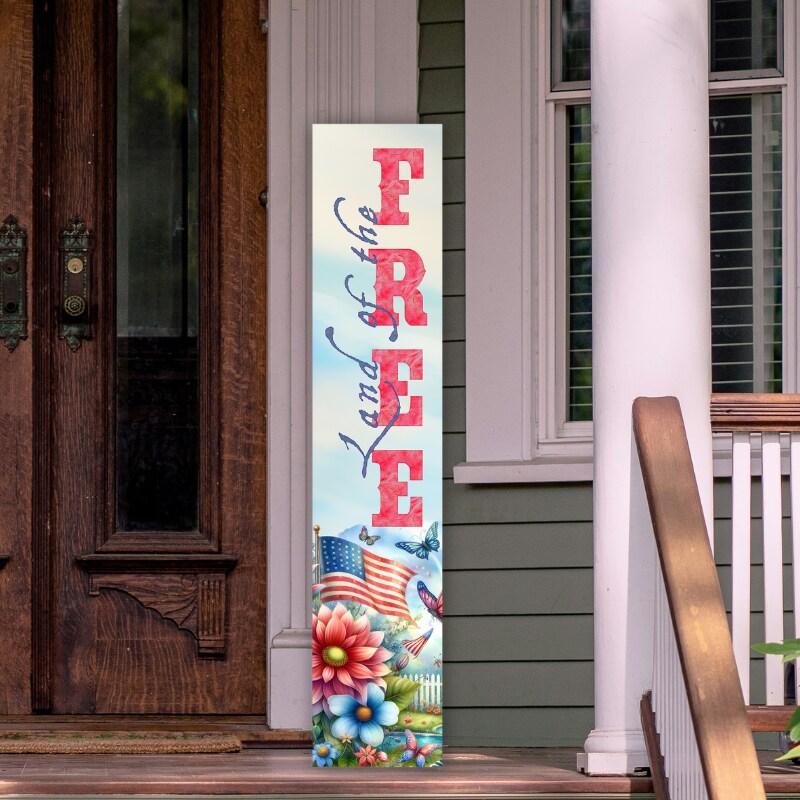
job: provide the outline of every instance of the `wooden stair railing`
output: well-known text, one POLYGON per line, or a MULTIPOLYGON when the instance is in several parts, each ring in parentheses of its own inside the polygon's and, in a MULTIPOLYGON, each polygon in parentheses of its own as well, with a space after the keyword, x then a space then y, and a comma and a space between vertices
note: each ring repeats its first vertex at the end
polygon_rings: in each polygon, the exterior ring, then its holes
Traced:
MULTIPOLYGON (((633 429, 644 481, 689 710, 707 793, 710 800, 754 800, 766 798, 733 653, 726 615, 679 404, 675 397, 657 398, 638 398, 633 404, 633 429)), ((671 753, 666 752, 664 758, 669 776, 671 753)))

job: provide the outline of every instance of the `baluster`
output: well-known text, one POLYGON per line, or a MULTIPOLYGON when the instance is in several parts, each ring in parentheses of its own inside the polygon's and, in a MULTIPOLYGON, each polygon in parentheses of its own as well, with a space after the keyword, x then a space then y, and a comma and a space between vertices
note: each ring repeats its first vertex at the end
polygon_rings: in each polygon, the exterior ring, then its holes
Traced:
POLYGON ((750 433, 733 432, 732 451, 732 517, 731 528, 732 644, 745 704, 750 703, 750 673, 751 641, 750 632, 751 598, 751 453, 750 433))
MULTIPOLYGON (((783 641, 783 612, 782 533, 780 439, 779 433, 762 433, 763 570, 764 580, 764 621, 766 642, 783 641)), ((765 659, 766 685, 766 705, 782 705, 784 701, 784 691, 783 668, 780 657, 767 655, 765 659)))
MULTIPOLYGON (((793 600, 794 637, 800 639, 800 434, 792 433, 790 437, 790 487, 791 509, 792 550, 793 600)), ((800 703, 800 660, 795 660, 795 703, 800 703)))

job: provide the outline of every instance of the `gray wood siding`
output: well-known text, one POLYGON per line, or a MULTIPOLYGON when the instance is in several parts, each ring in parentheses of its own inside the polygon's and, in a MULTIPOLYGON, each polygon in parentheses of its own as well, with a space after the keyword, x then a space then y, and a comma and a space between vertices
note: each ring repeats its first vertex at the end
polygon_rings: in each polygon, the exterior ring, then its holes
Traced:
MULTIPOLYGON (((444 148, 444 467, 445 579, 447 628, 445 632, 445 697, 447 740, 452 745, 581 746, 593 724, 592 529, 592 495, 590 484, 477 486, 454 485, 451 467, 465 458, 465 335, 464 180, 465 162, 464 107, 464 0, 420 0, 419 121, 443 124, 444 148)), ((717 480, 714 488, 716 556, 725 603, 730 613, 730 480, 717 480)), ((758 642, 763 638, 763 575, 758 567, 753 574, 752 638, 758 642)), ((754 480, 752 497, 754 563, 760 563, 761 487, 754 480)), ((788 491, 783 494, 785 584, 788 601, 791 564, 788 491)), ((763 702, 763 658, 753 652, 751 702, 763 702)), ((792 636, 791 617, 786 615, 786 636, 792 636)))
POLYGON ((464 0, 421 0, 419 6, 420 122, 444 124, 444 491, 446 624, 444 661, 444 694, 446 737, 451 745, 528 746, 581 745, 593 724, 592 535, 592 498, 590 485, 524 485, 466 486, 452 483, 452 465, 464 460, 465 454, 464 91, 464 0))

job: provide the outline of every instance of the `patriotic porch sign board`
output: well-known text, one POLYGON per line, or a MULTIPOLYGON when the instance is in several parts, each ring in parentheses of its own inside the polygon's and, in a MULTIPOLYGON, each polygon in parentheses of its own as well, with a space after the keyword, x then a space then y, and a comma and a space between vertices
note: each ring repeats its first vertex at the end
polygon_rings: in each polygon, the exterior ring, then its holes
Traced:
POLYGON ((315 125, 313 132, 313 414, 312 763, 318 767, 429 767, 442 765, 442 420, 442 342, 441 125, 315 125))

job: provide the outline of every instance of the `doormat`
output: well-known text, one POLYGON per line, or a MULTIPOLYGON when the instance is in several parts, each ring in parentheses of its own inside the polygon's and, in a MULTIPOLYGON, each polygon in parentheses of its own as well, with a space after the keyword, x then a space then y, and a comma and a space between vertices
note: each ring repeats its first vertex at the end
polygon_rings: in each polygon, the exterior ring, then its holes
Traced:
POLYGON ((55 732, 12 731, 0 733, 0 754, 163 754, 186 753, 218 753, 235 752, 241 750, 241 742, 231 734, 172 732, 55 732))

